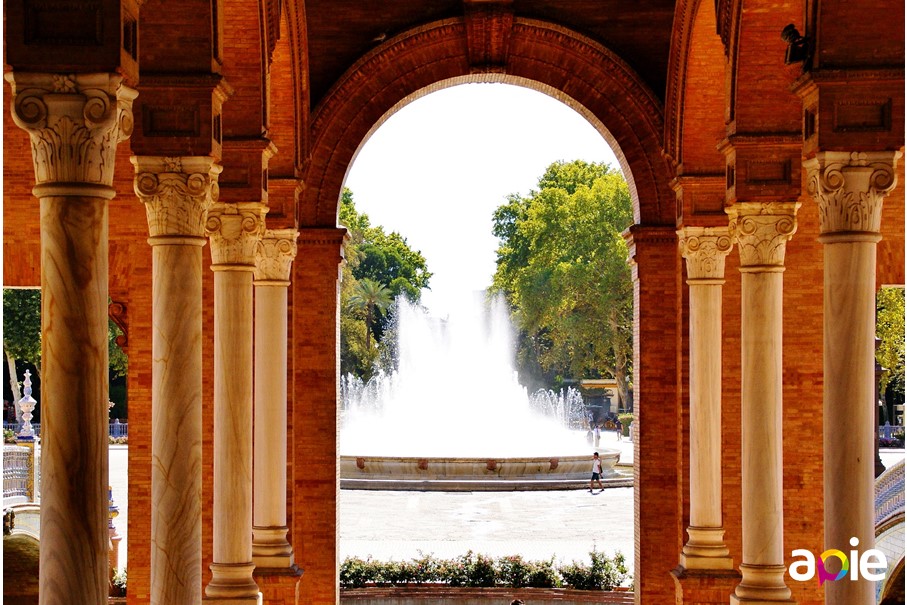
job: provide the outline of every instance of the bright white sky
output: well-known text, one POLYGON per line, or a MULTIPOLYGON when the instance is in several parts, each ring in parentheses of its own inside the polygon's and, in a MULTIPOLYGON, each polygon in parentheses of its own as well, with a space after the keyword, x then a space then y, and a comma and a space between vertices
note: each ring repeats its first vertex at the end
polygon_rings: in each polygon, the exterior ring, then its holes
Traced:
POLYGON ((431 291, 423 294, 423 302, 439 315, 446 315, 451 301, 470 292, 487 288, 495 269, 495 251, 499 242, 491 233, 493 212, 510 193, 528 194, 551 162, 579 159, 618 165, 613 152, 598 132, 578 113, 555 99, 529 89, 505 84, 466 84, 437 91, 415 101, 391 116, 362 147, 348 174, 346 185, 352 190, 357 210, 368 214, 373 225, 382 225, 387 232, 396 231, 405 237, 411 247, 422 252, 433 275, 430 281, 431 291))

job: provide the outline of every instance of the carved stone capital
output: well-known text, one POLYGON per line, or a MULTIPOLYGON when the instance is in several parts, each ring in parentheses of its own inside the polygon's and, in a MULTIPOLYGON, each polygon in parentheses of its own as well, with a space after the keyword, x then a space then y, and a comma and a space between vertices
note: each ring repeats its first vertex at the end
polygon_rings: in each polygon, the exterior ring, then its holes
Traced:
POLYGON ((213 270, 253 270, 256 262, 256 250, 265 230, 264 217, 268 207, 258 202, 223 203, 218 201, 209 208, 206 229, 211 247, 213 270))
POLYGON ((297 252, 297 239, 300 233, 295 229, 280 229, 278 230, 266 230, 257 247, 256 255, 255 282, 260 283, 265 282, 289 285, 291 266, 297 252))
POLYGON ((131 161, 135 167, 134 191, 145 205, 152 245, 176 237, 200 238, 202 246, 206 233, 206 225, 208 210, 217 199, 219 194, 217 178, 222 169, 211 156, 168 157, 158 156, 132 156, 131 161))
POLYGON ((138 93, 122 83, 122 75, 109 73, 64 74, 8 72, 4 77, 11 85, 13 97, 11 110, 13 121, 30 135, 36 182, 37 186, 59 184, 83 184, 111 186, 114 172, 116 145, 130 136, 133 129, 132 104, 138 93))
POLYGON ((727 209, 730 219, 730 231, 736 239, 741 260, 740 267, 742 272, 775 271, 783 271, 787 242, 797 230, 796 213, 801 204, 797 202, 739 202, 727 209))
POLYGON ((688 276, 689 280, 708 280, 723 281, 725 269, 725 260, 733 245, 733 239, 728 227, 700 227, 688 226, 677 231, 681 255, 686 259, 688 276))
POLYGON ((803 162, 808 174, 808 193, 818 202, 821 234, 850 233, 879 233, 881 228, 882 203, 884 198, 897 184, 897 162, 901 155, 899 151, 883 152, 819 152, 815 158, 803 162))

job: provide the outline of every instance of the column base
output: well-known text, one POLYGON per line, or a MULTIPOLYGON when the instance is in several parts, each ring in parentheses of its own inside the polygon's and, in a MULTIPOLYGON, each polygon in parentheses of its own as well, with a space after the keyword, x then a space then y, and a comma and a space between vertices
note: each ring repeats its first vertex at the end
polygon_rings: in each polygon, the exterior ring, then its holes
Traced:
POLYGON ((730 602, 734 604, 741 603, 752 605, 786 603, 795 603, 791 598, 791 592, 784 582, 784 574, 787 568, 782 565, 762 565, 740 564, 742 579, 735 589, 730 602))
POLYGON ((686 529, 689 536, 687 543, 683 546, 680 558, 680 566, 688 570, 693 569, 700 569, 729 570, 733 569, 733 561, 724 540, 724 527, 697 527, 691 526, 686 529))
POLYGON ((797 602, 790 599, 773 600, 767 599, 738 597, 737 595, 731 595, 730 600, 730 605, 778 605, 779 603, 794 604, 797 602))
POLYGON ((252 560, 257 568, 289 568, 294 566, 294 556, 293 549, 286 538, 288 531, 287 527, 263 527, 253 526, 252 560))
POLYGON ((675 581, 675 603, 685 605, 727 605, 729 597, 733 594, 734 587, 740 580, 740 573, 733 569, 723 570, 706 570, 690 569, 680 566, 671 571, 675 581))
POLYGON ((263 605, 262 593, 258 593, 256 597, 203 597, 203 603, 206 605, 263 605))
POLYGON ((205 588, 205 598, 214 600, 225 605, 235 603, 249 605, 256 602, 261 603, 261 596, 258 586, 254 580, 252 575, 255 568, 254 564, 250 563, 227 564, 223 563, 213 563, 209 566, 212 573, 212 579, 205 588))

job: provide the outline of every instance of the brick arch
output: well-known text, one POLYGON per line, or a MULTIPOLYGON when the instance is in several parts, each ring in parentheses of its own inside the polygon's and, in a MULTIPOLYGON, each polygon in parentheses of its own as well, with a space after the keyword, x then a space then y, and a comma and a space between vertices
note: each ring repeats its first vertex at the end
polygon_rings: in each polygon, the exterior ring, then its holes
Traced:
POLYGON ((670 60, 666 109, 665 150, 679 172, 686 174, 718 174, 724 172, 724 155, 716 148, 726 135, 724 115, 726 106, 725 78, 715 78, 716 69, 723 73, 726 66, 723 43, 717 32, 717 19, 714 3, 702 0, 681 0, 676 7, 675 22, 681 26, 675 28, 670 60))
POLYGON ((410 102, 433 91, 465 82, 504 82, 529 87, 559 99, 586 117, 612 146, 630 185, 637 223, 674 224, 674 198, 668 186, 669 170, 660 150, 664 118, 661 104, 623 60, 602 46, 565 28, 534 20, 514 18, 510 39, 506 73, 472 73, 469 63, 465 21, 458 18, 435 22, 406 32, 365 55, 340 79, 312 114, 312 152, 304 172, 305 188, 298 207, 299 225, 335 226, 338 200, 346 173, 362 143, 393 113, 410 102))

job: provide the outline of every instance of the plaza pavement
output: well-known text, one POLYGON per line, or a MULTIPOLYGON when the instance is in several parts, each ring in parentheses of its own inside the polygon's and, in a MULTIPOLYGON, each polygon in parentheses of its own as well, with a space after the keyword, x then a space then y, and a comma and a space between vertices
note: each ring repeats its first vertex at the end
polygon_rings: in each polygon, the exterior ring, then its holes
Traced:
MULTIPOLYGON (((348 556, 371 557, 378 559, 408 560, 422 553, 448 558, 464 554, 469 550, 493 556, 519 554, 528 559, 540 560, 552 558, 562 561, 587 561, 589 551, 594 548, 605 553, 623 552, 633 573, 633 488, 610 488, 601 493, 589 494, 588 489, 572 490, 513 492, 436 492, 341 490, 339 496, 339 553, 341 560, 348 556)), ((127 446, 110 446, 110 481, 115 502, 120 512, 114 523, 123 539, 120 548, 120 566, 126 565, 128 511, 127 490, 127 446)), ((616 448, 621 450, 621 464, 633 464, 633 443, 625 439, 618 442, 614 433, 604 433, 600 444, 601 449, 616 448)), ((887 467, 905 456, 904 450, 882 450, 882 461, 887 467)))

